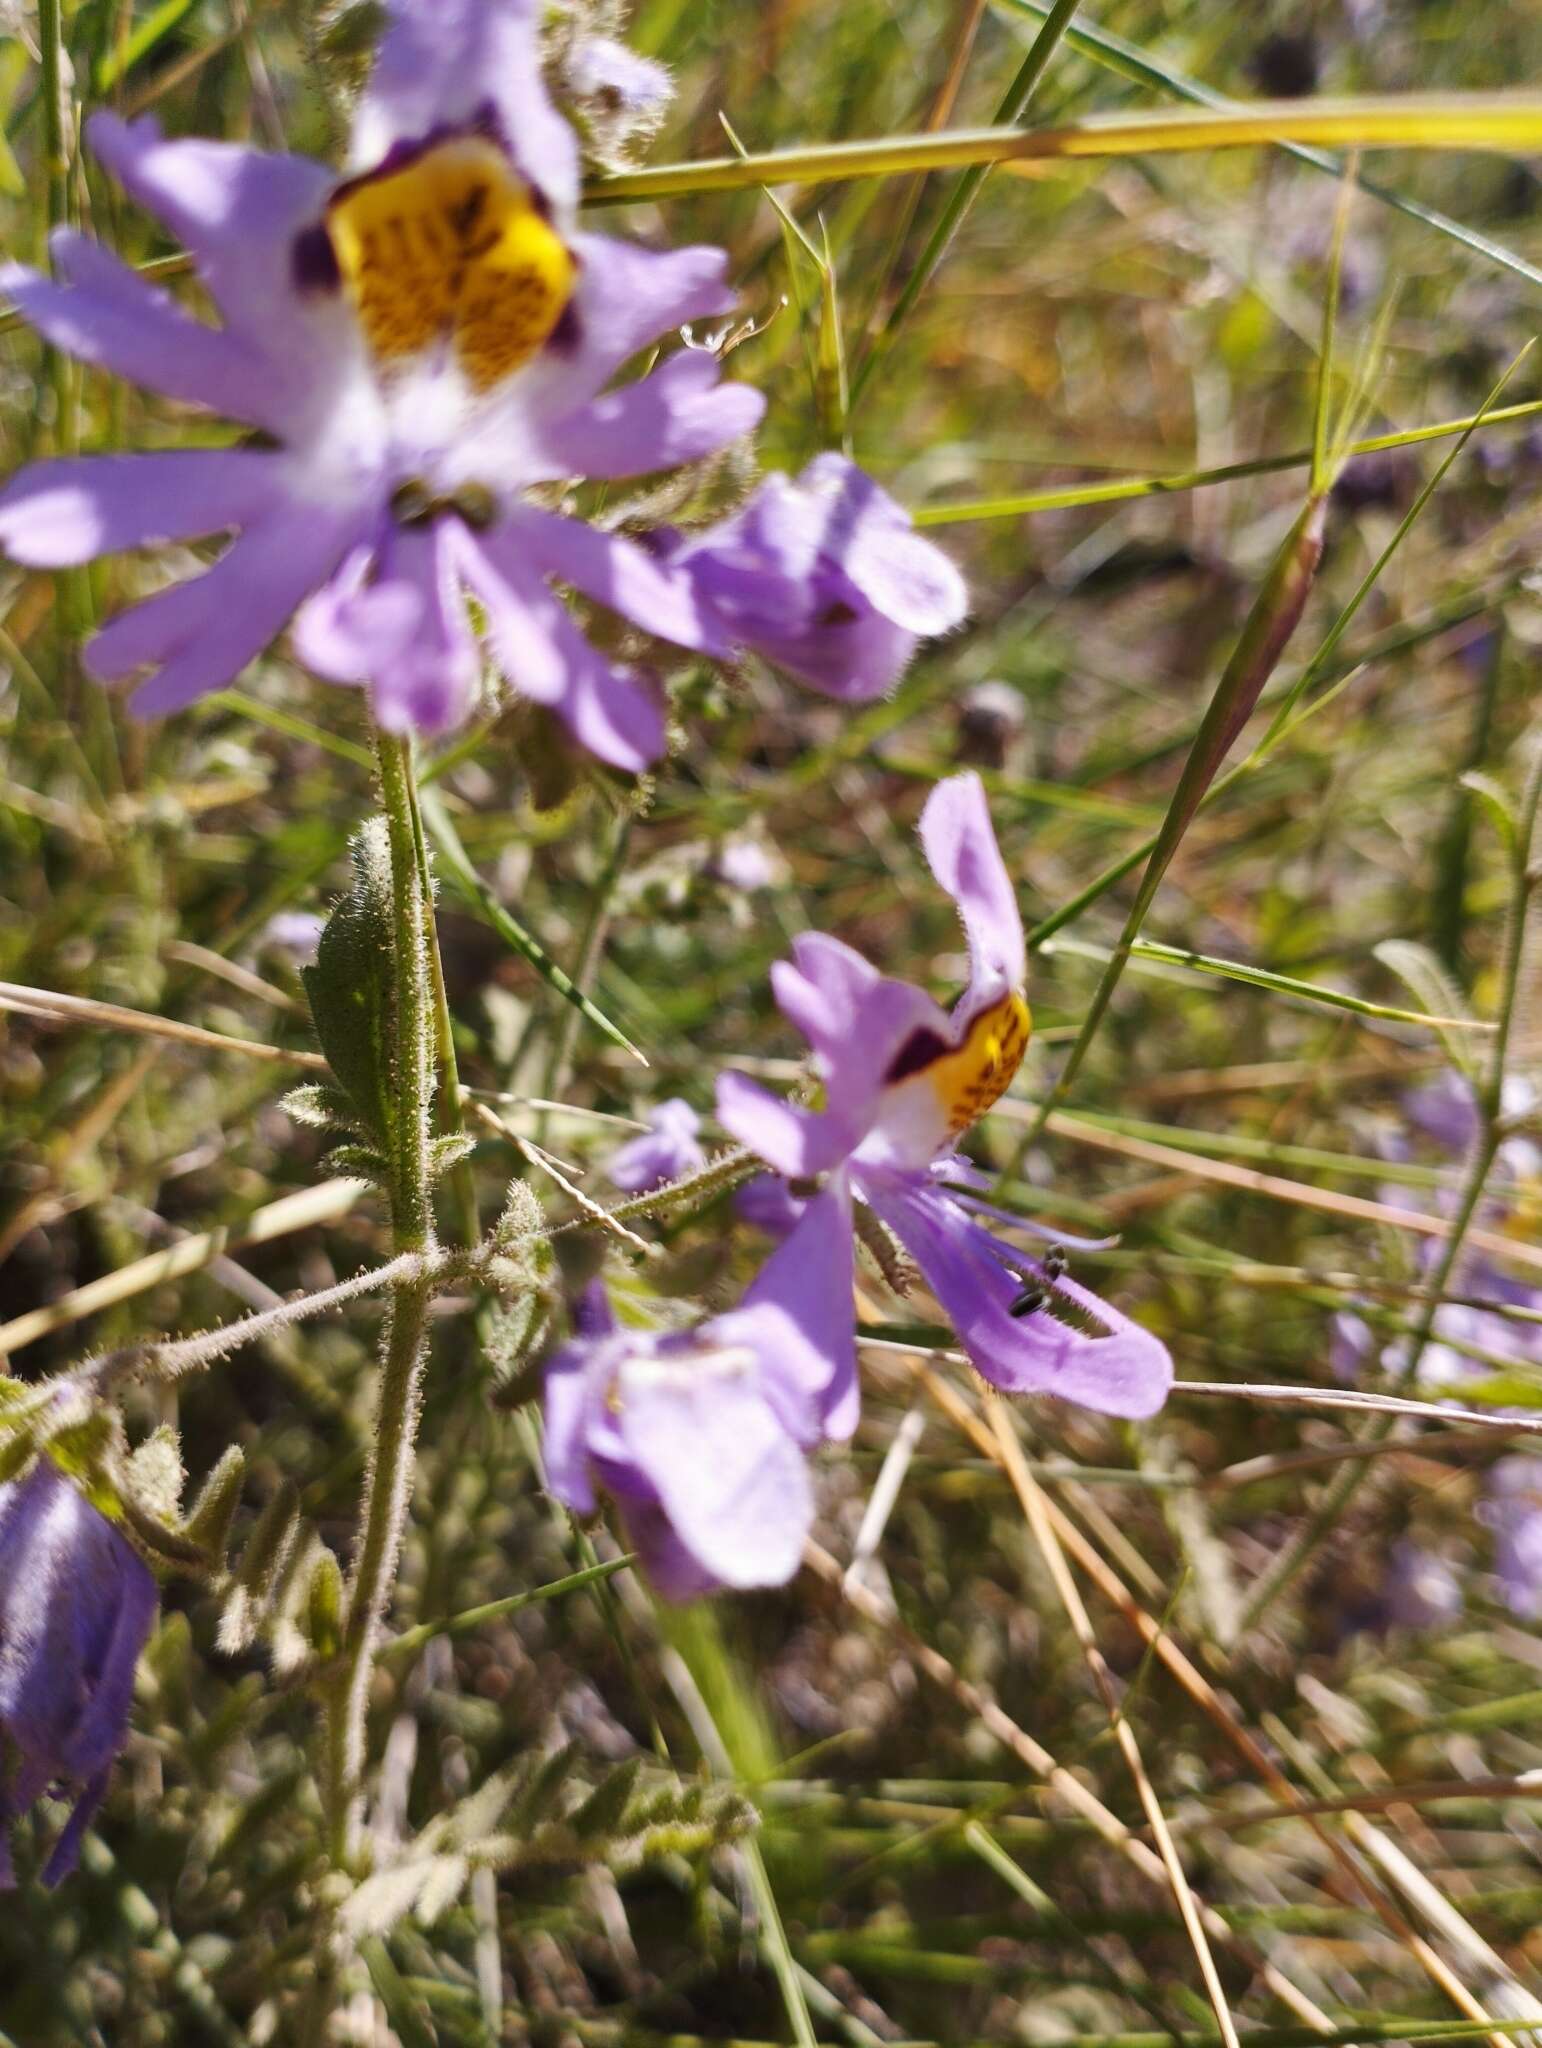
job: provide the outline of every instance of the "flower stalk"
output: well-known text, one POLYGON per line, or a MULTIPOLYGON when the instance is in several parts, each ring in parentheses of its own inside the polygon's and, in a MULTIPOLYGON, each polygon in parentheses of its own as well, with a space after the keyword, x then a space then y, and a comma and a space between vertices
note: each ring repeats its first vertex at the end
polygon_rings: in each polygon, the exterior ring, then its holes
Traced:
POLYGON ((422 1260, 394 1286, 384 1344, 374 1444, 361 1505, 347 1608, 342 1665, 328 1706, 325 1779, 335 1864, 347 1866, 354 1858, 365 1753, 368 1698, 382 1622, 395 1581, 412 1484, 428 1311, 436 1286, 429 1129, 437 1066, 428 943, 433 907, 423 876, 415 827, 410 742, 380 730, 376 737, 381 794, 388 832, 393 930, 393 1002, 389 1025, 398 1116, 390 1152, 393 1252, 422 1260))

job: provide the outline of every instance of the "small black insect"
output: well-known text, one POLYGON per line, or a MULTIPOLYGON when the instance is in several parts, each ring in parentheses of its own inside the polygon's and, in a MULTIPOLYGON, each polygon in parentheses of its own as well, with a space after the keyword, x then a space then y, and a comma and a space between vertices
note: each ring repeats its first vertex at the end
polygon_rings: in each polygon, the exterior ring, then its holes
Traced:
POLYGON ((1009 1306, 1008 1313, 1014 1318, 1021 1318, 1040 1308, 1046 1299, 1045 1290, 1037 1285, 1029 1285, 1022 1290, 1009 1306))

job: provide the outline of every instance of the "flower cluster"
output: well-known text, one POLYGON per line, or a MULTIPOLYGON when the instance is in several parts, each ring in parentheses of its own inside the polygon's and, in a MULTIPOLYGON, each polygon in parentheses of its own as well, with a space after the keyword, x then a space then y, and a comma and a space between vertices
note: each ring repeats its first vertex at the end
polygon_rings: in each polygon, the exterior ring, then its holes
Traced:
MULTIPOLYGON (((287 629, 297 658, 324 680, 365 687, 384 730, 436 735, 462 724, 498 684, 556 715, 579 745, 620 770, 644 771, 665 748, 665 694, 651 665, 601 649, 663 647, 725 660, 753 653, 829 697, 857 703, 890 689, 924 638, 957 627, 968 606, 960 574, 870 477, 833 452, 761 484, 709 524, 646 527, 643 511, 578 517, 574 490, 703 464, 755 429, 764 405, 690 329, 734 307, 719 249, 654 250, 579 227, 580 135, 547 96, 537 0, 391 0, 343 170, 305 158, 164 135, 155 121, 96 113, 87 134, 98 162, 182 244, 216 319, 196 315, 87 237, 64 229, 52 239, 53 275, 0 265, 0 291, 54 348, 247 431, 197 448, 43 461, 0 491, 0 545, 17 563, 50 569, 162 543, 223 538, 211 563, 115 615, 84 651, 100 682, 136 681, 135 711, 168 714, 231 682, 287 629), (591 640, 570 599, 612 616, 591 640)), ((803 937, 772 976, 778 1005, 810 1043, 825 1106, 790 1105, 731 1075, 719 1086, 718 1119, 767 1166, 751 1198, 782 1239, 737 1307, 684 1331, 621 1328, 601 1287, 590 1287, 545 1382, 550 1486, 579 1513, 608 1493, 665 1594, 784 1582, 796 1569, 814 1509, 808 1454, 855 1428, 854 1231, 902 1242, 988 1380, 1132 1418, 1154 1412, 1171 1382, 1164 1347, 1066 1276, 1063 1252, 1020 1249, 1021 1220, 991 1208, 956 1142, 1012 1081, 1028 1039, 1023 931, 977 778, 965 775, 933 792, 920 826, 927 860, 964 918, 974 971, 953 1012, 829 938, 803 937)), ((11 1882, 7 1828, 50 1786, 75 1798, 44 1881, 70 1871, 125 1734, 135 1668, 156 1608, 155 1579, 119 1531, 44 1458, 0 1492, 0 1884, 11 1882)), ((659 116, 669 77, 575 16, 547 48, 593 157, 612 160, 659 116)), ((638 1193, 705 1165, 695 1112, 675 1100, 608 1163, 614 1184, 638 1193)), ((754 892, 777 872, 766 847, 747 839, 722 846, 711 872, 727 890, 754 892)), ((276 921, 265 942, 303 952, 315 933, 276 921)))
MULTIPOLYGON (((701 533, 658 532, 649 544, 552 509, 566 485, 647 475, 699 461, 751 431, 764 409, 759 392, 724 378, 711 347, 680 347, 626 383, 612 380, 648 343, 732 307, 722 251, 698 246, 660 252, 577 228, 578 141, 542 85, 535 0, 396 0, 355 123, 348 175, 304 158, 163 136, 155 122, 96 113, 87 131, 95 155, 186 247, 222 324, 205 325, 89 239, 66 229, 53 238, 54 280, 13 264, 0 268, 0 289, 51 343, 82 360, 254 429, 259 439, 233 446, 44 462, 23 471, 0 496, 0 546, 27 565, 74 565, 110 551, 234 532, 213 566, 116 616, 86 649, 87 668, 104 683, 142 677, 132 703, 143 714, 171 712, 228 683, 292 621, 295 652, 323 678, 367 686, 385 728, 439 733, 464 721, 481 693, 484 662, 467 597, 481 609, 488 651, 509 687, 559 716, 580 745, 620 769, 642 770, 662 752, 666 723, 656 679, 591 644, 554 586, 569 588, 668 646, 720 657, 751 648, 835 696, 861 697, 892 684, 920 635, 948 630, 965 615, 962 580, 886 495, 843 457, 823 456, 796 482, 773 476, 731 518, 701 533)), ((623 87, 588 73, 617 59, 585 44, 571 55, 601 99, 623 87)))
POLYGON ((70 1793, 75 1805, 43 1871, 43 1883, 53 1885, 74 1870, 83 1833, 104 1796, 111 1766, 125 1739, 137 1660, 148 1636, 158 1597, 153 1576, 119 1531, 44 1457, 20 1480, 0 1486, 0 1889, 13 1884, 8 1836, 10 1825, 52 1787, 70 1793))
MULTIPOLYGON (((934 874, 959 908, 970 946, 972 981, 951 1014, 919 987, 886 978, 839 940, 804 935, 771 975, 779 1008, 810 1043, 826 1101, 821 1111, 782 1101, 735 1074, 718 1083, 718 1121, 774 1170, 765 1190, 783 1238, 737 1309, 680 1335, 620 1329, 598 1291, 587 1297, 577 1338, 556 1358, 546 1384, 551 1486, 572 1509, 590 1512, 598 1484, 612 1494, 656 1584, 677 1598, 716 1585, 777 1583, 795 1571, 813 1511, 803 1454, 819 1440, 850 1437, 860 1402, 853 1329, 854 1233, 859 1207, 908 1250, 982 1376, 1007 1392, 1053 1395, 1114 1416, 1147 1417, 1166 1399, 1173 1368, 1161 1342, 1066 1276, 1062 1248, 1031 1254, 1010 1240, 1026 1223, 983 1200, 985 1177, 955 1151, 958 1140, 1012 1082, 1028 1040, 1023 930, 978 777, 966 773, 936 787, 923 812, 920 838, 934 874)), ((631 1146, 638 1173, 662 1170, 684 1105, 670 1104, 655 1133, 631 1146)))

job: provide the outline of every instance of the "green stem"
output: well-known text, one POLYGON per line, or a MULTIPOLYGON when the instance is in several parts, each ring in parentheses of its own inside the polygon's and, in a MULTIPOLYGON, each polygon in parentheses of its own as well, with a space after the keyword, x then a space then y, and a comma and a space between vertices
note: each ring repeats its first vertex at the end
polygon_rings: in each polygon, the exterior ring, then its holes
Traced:
MULTIPOLYGON (((440 1136, 459 1136, 464 1130, 464 1095, 461 1087, 435 915, 432 868, 414 775, 410 763, 406 780, 422 904, 423 943, 428 962, 439 1085, 436 1100, 437 1125, 440 1136)), ((456 1227, 461 1243, 467 1247, 475 1246, 481 1230, 470 1160, 462 1159, 450 1171, 449 1186, 456 1213, 456 1227)))
MULTIPOLYGON (((385 1336, 374 1446, 360 1508, 341 1665, 328 1705, 325 1778, 335 1864, 351 1862, 365 1760, 368 1699, 381 1625, 394 1586, 412 1484, 428 1311, 436 1287, 432 1272, 410 1271, 395 1287, 385 1336)), ((414 827, 410 745, 395 736, 377 732, 377 758, 390 847, 393 907, 393 986, 392 1043, 400 1117, 390 1166, 393 1252, 429 1255, 436 1251, 428 1148, 429 1114, 435 1076, 429 951, 424 935, 431 926, 432 904, 423 882, 414 827)))
POLYGON ((38 17, 40 88, 47 183, 47 216, 50 229, 62 225, 66 221, 69 163, 65 132, 62 52, 63 46, 61 0, 39 0, 38 17))

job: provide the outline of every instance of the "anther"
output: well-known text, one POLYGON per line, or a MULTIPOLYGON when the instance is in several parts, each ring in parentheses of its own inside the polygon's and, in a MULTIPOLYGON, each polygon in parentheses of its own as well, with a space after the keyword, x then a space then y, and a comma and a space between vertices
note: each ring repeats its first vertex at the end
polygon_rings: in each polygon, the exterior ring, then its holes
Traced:
POLYGON ((422 479, 414 478, 405 481, 396 487, 390 499, 391 512, 397 523, 405 527, 415 527, 430 523, 444 508, 444 501, 434 494, 422 479))
POLYGON ((1045 1290, 1037 1285, 1029 1285, 1018 1294, 1009 1306, 1008 1313, 1015 1319, 1024 1317, 1042 1307, 1046 1299, 1045 1290))

